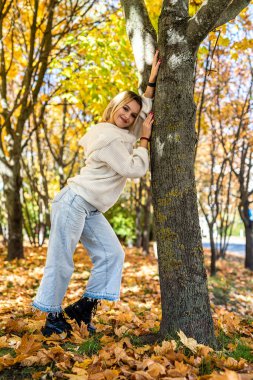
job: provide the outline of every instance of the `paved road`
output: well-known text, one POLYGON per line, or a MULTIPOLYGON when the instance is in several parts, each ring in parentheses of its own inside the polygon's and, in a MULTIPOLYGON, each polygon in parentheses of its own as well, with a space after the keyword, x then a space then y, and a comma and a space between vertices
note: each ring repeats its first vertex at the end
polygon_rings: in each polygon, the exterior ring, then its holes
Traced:
MULTIPOLYGON (((237 254, 243 257, 245 256, 245 238, 234 237, 230 237, 230 242, 228 246, 227 252, 231 252, 232 253, 237 254)), ((209 239, 205 238, 202 239, 203 247, 206 248, 210 248, 210 244, 209 239)))

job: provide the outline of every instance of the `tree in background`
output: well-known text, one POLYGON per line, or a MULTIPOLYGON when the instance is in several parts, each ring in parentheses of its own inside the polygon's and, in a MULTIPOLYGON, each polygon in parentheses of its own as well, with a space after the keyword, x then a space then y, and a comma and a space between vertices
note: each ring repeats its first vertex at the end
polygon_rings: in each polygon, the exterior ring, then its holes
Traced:
MULTIPOLYGON (((252 90, 252 66, 250 57, 252 36, 252 21, 245 12, 234 24, 229 26, 227 34, 231 39, 220 37, 213 57, 212 70, 205 75, 206 69, 210 68, 210 63, 206 65, 202 63, 202 69, 205 86, 204 96, 200 90, 200 86, 196 86, 196 94, 201 93, 197 115, 200 139, 196 163, 198 179, 199 198, 202 210, 209 225, 212 256, 211 273, 215 272, 216 245, 213 236, 213 229, 215 225, 219 237, 222 242, 220 249, 220 255, 224 257, 227 242, 226 235, 231 233, 231 224, 234 218, 235 208, 237 206, 245 228, 246 244, 245 267, 252 270, 253 256, 252 224, 250 220, 250 211, 252 200, 252 187, 250 179, 252 175, 252 123, 250 118, 252 90)), ((207 58, 211 55, 206 46, 202 46, 201 52, 207 51, 207 58)), ((214 41, 212 36, 212 40, 214 48, 214 41)))
POLYGON ((215 346, 215 341, 206 281, 206 274, 203 263, 203 251, 199 223, 194 169, 195 147, 195 120, 196 108, 193 96, 194 69, 199 46, 209 32, 232 19, 244 8, 248 5, 250 1, 212 0, 205 1, 193 16, 190 16, 188 0, 163 0, 157 33, 152 25, 144 1, 121 0, 125 14, 127 31, 132 45, 137 67, 142 76, 141 87, 147 83, 149 65, 157 45, 162 63, 157 82, 157 87, 154 105, 155 115, 155 125, 153 129, 151 147, 151 174, 156 236, 158 241, 158 254, 162 304, 162 317, 160 333, 163 337, 181 329, 189 336, 195 337, 198 341, 215 346))
POLYGON ((204 216, 208 226, 211 252, 211 260, 210 271, 211 275, 216 275, 216 261, 221 255, 224 259, 235 217, 236 207, 236 198, 232 195, 232 190, 234 186, 234 178, 230 169, 229 161, 222 148, 220 130, 215 123, 219 120, 219 113, 215 109, 215 100, 224 101, 217 86, 227 87, 231 77, 230 65, 226 63, 229 53, 228 44, 229 40, 224 34, 226 31, 224 27, 219 32, 210 33, 208 37, 208 41, 203 44, 199 50, 198 54, 197 67, 195 78, 195 100, 197 105, 196 120, 196 155, 195 168, 197 175, 197 180, 198 200, 201 212, 204 216), (222 66, 222 73, 220 74, 220 66, 222 66), (220 62, 222 56, 222 64, 220 62))
MULTIPOLYGON (((253 152, 252 123, 250 120, 250 116, 252 100, 253 80, 253 70, 249 60, 248 62, 241 64, 240 68, 244 73, 239 80, 241 81, 241 88, 244 88, 244 99, 240 91, 236 92, 231 88, 229 96, 230 104, 225 108, 232 108, 228 125, 224 128, 226 124, 226 116, 221 122, 222 145, 224 149, 224 153, 228 158, 232 171, 237 181, 239 204, 238 207, 239 213, 244 225, 246 240, 245 267, 253 271, 253 228, 251 212, 253 201, 253 188, 252 184, 253 164, 253 152), (247 72, 246 77, 250 81, 245 81, 245 71, 247 72), (246 68, 248 65, 248 71, 246 68)), ((224 110, 220 105, 220 114, 224 110)))
POLYGON ((4 191, 8 216, 8 260, 23 257, 22 214, 22 208, 20 198, 20 191, 22 186, 21 167, 21 156, 26 143, 22 139, 25 128, 37 129, 29 120, 40 96, 47 70, 54 56, 59 55, 66 47, 61 45, 62 38, 71 30, 76 29, 76 19, 83 19, 95 2, 78 0, 74 1, 58 2, 54 0, 41 1, 35 0, 29 3, 21 1, 3 0, 0 4, 0 36, 1 42, 0 55, 1 107, 0 111, 1 117, 1 133, 0 146, 1 172, 4 184, 4 191))

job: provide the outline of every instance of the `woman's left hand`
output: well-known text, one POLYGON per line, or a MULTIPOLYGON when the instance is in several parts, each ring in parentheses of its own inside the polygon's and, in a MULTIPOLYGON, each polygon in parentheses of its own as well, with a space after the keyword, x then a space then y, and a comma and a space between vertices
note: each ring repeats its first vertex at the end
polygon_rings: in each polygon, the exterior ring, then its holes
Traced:
POLYGON ((154 56, 152 64, 151 72, 149 80, 149 82, 153 83, 157 81, 156 80, 158 74, 159 68, 161 61, 159 58, 159 51, 157 50, 154 56))

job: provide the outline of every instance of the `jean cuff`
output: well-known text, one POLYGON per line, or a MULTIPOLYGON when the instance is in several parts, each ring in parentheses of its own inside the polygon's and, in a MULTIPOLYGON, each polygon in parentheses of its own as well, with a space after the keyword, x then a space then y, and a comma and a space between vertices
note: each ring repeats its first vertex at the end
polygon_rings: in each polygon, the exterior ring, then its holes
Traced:
POLYGON ((33 301, 31 305, 32 307, 37 309, 43 312, 60 312, 58 313, 62 312, 62 307, 60 306, 48 306, 41 304, 37 301, 33 301))
POLYGON ((96 299, 102 299, 112 301, 116 301, 120 300, 120 297, 115 295, 116 296, 110 295, 101 294, 90 292, 85 292, 82 297, 82 298, 84 297, 96 299))

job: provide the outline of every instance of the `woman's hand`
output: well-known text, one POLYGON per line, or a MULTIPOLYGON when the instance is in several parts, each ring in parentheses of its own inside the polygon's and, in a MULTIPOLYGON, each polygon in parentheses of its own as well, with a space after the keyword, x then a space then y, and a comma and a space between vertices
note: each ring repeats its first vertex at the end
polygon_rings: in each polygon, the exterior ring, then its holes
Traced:
POLYGON ((152 64, 151 73, 149 79, 149 83, 153 83, 155 85, 151 86, 147 86, 144 96, 148 98, 152 98, 154 97, 155 87, 156 80, 161 62, 161 61, 159 58, 159 51, 157 50, 154 56, 152 64))
POLYGON ((159 68, 161 61, 159 58, 159 51, 157 50, 154 56, 152 63, 151 73, 149 78, 149 82, 154 83, 156 82, 156 79, 158 74, 159 68))
POLYGON ((141 137, 143 137, 150 138, 152 129, 152 125, 154 121, 154 116, 153 112, 150 112, 147 117, 144 121, 142 125, 142 130, 141 137))
MULTIPOLYGON (((142 130, 141 137, 145 137, 149 139, 150 139, 152 127, 152 125, 154 121, 154 115, 151 111, 144 121, 142 126, 142 130)), ((148 140, 144 139, 141 139, 140 142, 140 146, 145 148, 148 149, 148 140)))

